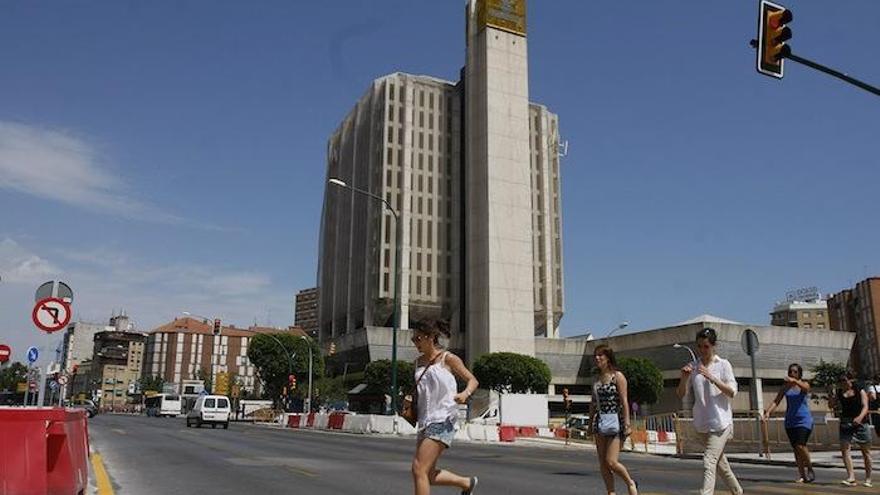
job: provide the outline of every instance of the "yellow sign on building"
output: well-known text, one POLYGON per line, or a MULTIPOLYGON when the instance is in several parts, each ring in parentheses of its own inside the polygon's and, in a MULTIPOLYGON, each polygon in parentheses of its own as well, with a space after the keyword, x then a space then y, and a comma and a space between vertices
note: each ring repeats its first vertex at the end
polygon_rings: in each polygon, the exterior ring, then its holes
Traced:
POLYGON ((516 34, 526 36, 526 0, 479 0, 477 7, 478 21, 480 30, 490 27, 496 28, 516 34))

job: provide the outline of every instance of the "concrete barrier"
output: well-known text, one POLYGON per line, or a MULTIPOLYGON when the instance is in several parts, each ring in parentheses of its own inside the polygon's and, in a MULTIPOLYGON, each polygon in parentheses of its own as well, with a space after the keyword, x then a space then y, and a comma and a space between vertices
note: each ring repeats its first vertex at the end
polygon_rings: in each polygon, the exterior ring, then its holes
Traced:
POLYGON ((552 430, 549 428, 538 428, 537 435, 538 437, 547 438, 554 438, 554 434, 552 430))

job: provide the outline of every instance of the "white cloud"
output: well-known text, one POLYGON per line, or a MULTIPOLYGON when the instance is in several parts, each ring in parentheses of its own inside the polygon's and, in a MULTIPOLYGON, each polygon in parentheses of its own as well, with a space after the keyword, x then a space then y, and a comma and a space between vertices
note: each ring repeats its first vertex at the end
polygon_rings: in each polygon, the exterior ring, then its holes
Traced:
POLYGON ((60 271, 46 260, 25 250, 17 243, 10 239, 5 239, 0 242, 0 280, 9 283, 17 283, 38 284, 44 282, 60 271))
POLYGON ((65 132, 17 123, 0 121, 0 187, 112 215, 161 223, 182 223, 182 218, 131 197, 128 186, 122 179, 111 174, 103 164, 98 150, 85 140, 65 132))
POLYGON ((113 313, 124 309, 141 331, 147 331, 171 320, 185 311, 212 317, 218 317, 231 324, 246 326, 254 323, 284 326, 293 324, 293 292, 291 288, 277 286, 268 273, 178 262, 170 265, 161 265, 106 247, 90 251, 79 248, 65 251, 33 248, 9 238, 0 241, 0 341, 8 341, 16 349, 22 349, 34 342, 38 335, 30 321, 30 312, 33 302, 33 292, 40 283, 60 278, 74 289, 74 319, 95 322, 106 322, 113 313))

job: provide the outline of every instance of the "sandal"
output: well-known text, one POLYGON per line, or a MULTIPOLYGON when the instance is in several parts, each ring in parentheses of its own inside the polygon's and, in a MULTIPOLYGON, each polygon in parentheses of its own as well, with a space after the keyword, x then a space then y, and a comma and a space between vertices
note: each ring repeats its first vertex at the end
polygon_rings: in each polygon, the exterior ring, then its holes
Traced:
POLYGON ((842 485, 851 487, 856 486, 857 486, 858 482, 854 479, 845 479, 840 482, 842 485))

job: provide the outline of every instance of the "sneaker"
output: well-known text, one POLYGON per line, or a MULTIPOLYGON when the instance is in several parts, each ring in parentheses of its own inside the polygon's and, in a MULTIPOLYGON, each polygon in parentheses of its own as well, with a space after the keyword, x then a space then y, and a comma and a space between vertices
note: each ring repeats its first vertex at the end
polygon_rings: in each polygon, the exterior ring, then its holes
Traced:
POLYGON ((851 487, 853 486, 857 486, 858 482, 854 479, 845 479, 839 483, 845 486, 849 486, 851 487))
POLYGON ((795 483, 800 484, 806 483, 807 482, 806 479, 801 477, 795 480, 795 483))
POLYGON ((863 486, 868 487, 873 487, 872 481, 869 479, 867 479, 863 484, 863 486))
POLYGON ((470 485, 469 489, 466 490, 461 492, 462 495, 471 495, 475 493, 475 489, 478 483, 478 478, 475 476, 470 478, 470 485))

